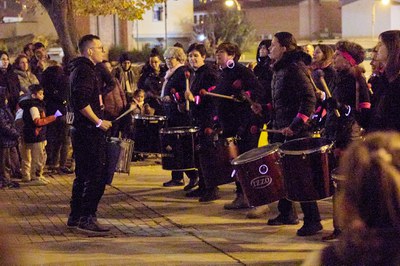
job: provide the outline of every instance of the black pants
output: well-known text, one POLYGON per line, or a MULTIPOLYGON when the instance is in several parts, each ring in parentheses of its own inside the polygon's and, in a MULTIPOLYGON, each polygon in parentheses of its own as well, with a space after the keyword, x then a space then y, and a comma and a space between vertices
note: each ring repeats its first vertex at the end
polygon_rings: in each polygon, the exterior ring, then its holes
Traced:
POLYGON ((76 177, 73 183, 71 202, 70 201, 71 212, 70 216, 76 217, 88 217, 91 215, 95 215, 100 199, 104 193, 106 182, 106 136, 101 130, 94 128, 88 129, 74 129, 72 132, 72 142, 76 165, 75 171, 76 177))
POLYGON ((69 126, 66 122, 65 116, 63 116, 47 126, 46 136, 47 140, 46 150, 47 156, 47 164, 54 167, 59 165, 61 167, 65 167, 67 159, 68 148, 69 142, 68 140, 69 136, 69 126))

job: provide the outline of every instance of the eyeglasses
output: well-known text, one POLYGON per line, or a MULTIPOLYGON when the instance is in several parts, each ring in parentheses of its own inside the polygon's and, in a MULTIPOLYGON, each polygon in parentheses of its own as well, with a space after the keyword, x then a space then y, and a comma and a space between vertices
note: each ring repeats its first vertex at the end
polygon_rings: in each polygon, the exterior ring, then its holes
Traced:
POLYGON ((176 58, 174 57, 166 57, 164 58, 167 62, 168 59, 170 61, 176 58))
POLYGON ((102 46, 98 47, 91 47, 88 49, 100 49, 104 54, 105 50, 103 46, 102 46))

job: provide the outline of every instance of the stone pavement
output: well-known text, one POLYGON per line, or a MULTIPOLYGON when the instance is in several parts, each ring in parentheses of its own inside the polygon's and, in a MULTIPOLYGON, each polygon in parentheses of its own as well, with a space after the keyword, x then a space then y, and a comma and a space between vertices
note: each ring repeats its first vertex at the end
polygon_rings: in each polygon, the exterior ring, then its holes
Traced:
POLYGON ((185 198, 182 188, 163 188, 162 182, 169 180, 169 172, 162 170, 160 165, 147 162, 133 164, 130 174, 116 174, 112 186, 108 186, 99 207, 98 216, 100 222, 111 227, 111 232, 105 236, 97 237, 65 226, 69 209, 69 198, 74 175, 50 175, 51 184, 44 186, 24 186, 19 189, 0 190, 1 223, 8 232, 7 243, 17 256, 15 264, 28 265, 299 265, 310 252, 325 247, 320 238, 332 230, 331 199, 318 201, 325 231, 317 235, 308 237, 296 237, 296 230, 302 225, 272 227, 266 225, 266 219, 277 214, 276 203, 270 205, 270 210, 265 218, 249 220, 245 218, 246 210, 228 211, 223 209, 223 205, 234 198, 234 184, 220 186, 221 199, 210 203, 200 203, 195 199, 185 198))

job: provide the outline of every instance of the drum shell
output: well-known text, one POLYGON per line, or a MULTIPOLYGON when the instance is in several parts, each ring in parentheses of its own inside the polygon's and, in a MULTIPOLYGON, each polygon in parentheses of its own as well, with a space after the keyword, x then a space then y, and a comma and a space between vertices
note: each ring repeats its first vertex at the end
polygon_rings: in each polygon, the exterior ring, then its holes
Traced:
POLYGON ((285 186, 287 193, 287 197, 289 200, 302 202, 320 200, 332 196, 333 192, 333 184, 330 175, 330 167, 333 161, 333 155, 331 151, 332 142, 323 138, 300 138, 302 139, 291 140, 281 145, 279 152, 281 156, 280 162, 281 161, 284 178, 285 186))
POLYGON ((202 142, 201 146, 201 150, 199 153, 199 161, 202 174, 204 178, 205 184, 207 188, 211 188, 215 187, 219 185, 227 184, 235 181, 235 177, 233 175, 232 177, 233 167, 230 162, 239 155, 239 150, 235 139, 231 138, 214 141, 210 137, 206 137, 202 142))
POLYGON ((161 152, 159 136, 159 130, 165 126, 166 122, 166 116, 156 116, 136 115, 133 117, 134 121, 134 134, 135 146, 135 152, 140 153, 159 153, 161 152))
POLYGON ((345 178, 341 173, 340 175, 339 170, 338 168, 334 168, 331 172, 331 176, 333 184, 335 191, 335 193, 337 193, 343 190, 343 187, 345 182, 345 178))
MULTIPOLYGON (((273 145, 269 145, 264 147, 254 149, 248 152, 261 149, 272 148, 267 153, 260 158, 250 159, 248 161, 241 163, 238 161, 242 158, 240 156, 232 161, 237 172, 238 179, 243 189, 244 194, 251 206, 259 206, 271 203, 286 197, 281 166, 279 162, 280 156, 279 157, 277 146, 273 145)), ((241 155, 247 154, 245 153, 241 155)))
POLYGON ((109 186, 112 182, 113 178, 115 172, 130 173, 130 164, 134 146, 134 142, 132 140, 126 139, 110 138, 107 142, 107 166, 106 181, 109 186))
POLYGON ((161 145, 161 149, 162 167, 164 170, 181 171, 192 170, 196 169, 195 156, 195 147, 198 146, 198 133, 199 129, 194 127, 171 127, 169 128, 164 128, 160 130, 159 135, 161 145))

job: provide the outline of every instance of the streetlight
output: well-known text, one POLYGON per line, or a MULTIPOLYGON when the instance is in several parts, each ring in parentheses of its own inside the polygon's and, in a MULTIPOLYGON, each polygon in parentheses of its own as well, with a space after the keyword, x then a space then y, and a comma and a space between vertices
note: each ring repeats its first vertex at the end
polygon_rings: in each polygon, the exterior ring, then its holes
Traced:
POLYGON ((225 5, 229 7, 234 7, 232 6, 236 5, 236 9, 239 11, 241 11, 241 7, 240 3, 236 0, 226 0, 225 3, 225 5))
MULTIPOLYGON (((374 38, 375 33, 375 29, 376 13, 376 4, 377 0, 373 0, 372 13, 372 23, 371 27, 372 26, 371 30, 372 34, 372 38, 374 38)), ((388 5, 390 4, 390 0, 380 0, 379 2, 383 5, 388 5)))

